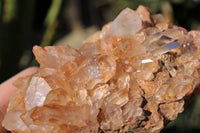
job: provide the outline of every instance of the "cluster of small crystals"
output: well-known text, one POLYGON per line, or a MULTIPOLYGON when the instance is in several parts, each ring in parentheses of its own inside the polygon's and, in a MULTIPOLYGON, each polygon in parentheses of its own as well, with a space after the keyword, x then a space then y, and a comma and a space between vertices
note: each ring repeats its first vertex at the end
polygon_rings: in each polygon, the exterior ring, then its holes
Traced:
POLYGON ((178 27, 163 19, 161 14, 151 15, 149 9, 143 6, 139 6, 136 12, 128 8, 124 9, 114 21, 104 26, 102 30, 98 32, 86 40, 81 48, 77 50, 67 45, 61 46, 50 46, 43 48, 36 46, 32 49, 40 66, 40 70, 31 76, 19 79, 15 84, 19 89, 10 101, 7 113, 2 124, 5 128, 15 133, 62 133, 117 132, 159 132, 164 126, 166 121, 170 121, 175 120, 179 113, 183 111, 186 98, 193 94, 200 82, 200 31, 193 31, 187 32, 184 28, 178 27))

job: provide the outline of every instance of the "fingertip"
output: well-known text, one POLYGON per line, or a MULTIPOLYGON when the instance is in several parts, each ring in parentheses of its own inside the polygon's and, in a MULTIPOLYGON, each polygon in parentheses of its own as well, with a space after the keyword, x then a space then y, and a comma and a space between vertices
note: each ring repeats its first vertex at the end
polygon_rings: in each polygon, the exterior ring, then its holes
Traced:
POLYGON ((30 75, 36 72, 37 72, 38 68, 39 67, 30 67, 28 68, 27 68, 16 75, 17 77, 20 76, 25 76, 30 75))
POLYGON ((39 67, 30 67, 26 69, 17 74, 4 82, 0 85, 0 106, 2 106, 7 105, 10 97, 16 90, 17 89, 13 84, 13 82, 17 80, 18 78, 27 76, 32 74, 36 72, 37 72, 38 68, 39 67))

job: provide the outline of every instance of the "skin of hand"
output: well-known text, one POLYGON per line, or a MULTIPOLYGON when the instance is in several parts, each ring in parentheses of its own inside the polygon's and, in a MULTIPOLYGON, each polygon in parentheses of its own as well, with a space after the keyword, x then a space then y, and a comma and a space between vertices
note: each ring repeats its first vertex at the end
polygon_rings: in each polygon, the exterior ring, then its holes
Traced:
POLYGON ((3 127, 2 128, 1 123, 3 119, 6 112, 6 111, 9 101, 10 96, 15 92, 17 88, 13 85, 13 82, 20 77, 22 77, 30 75, 36 72, 38 68, 36 67, 31 67, 29 68, 28 68, 22 71, 9 79, 1 84, 0 85, 0 133, 4 133, 5 131, 3 127))

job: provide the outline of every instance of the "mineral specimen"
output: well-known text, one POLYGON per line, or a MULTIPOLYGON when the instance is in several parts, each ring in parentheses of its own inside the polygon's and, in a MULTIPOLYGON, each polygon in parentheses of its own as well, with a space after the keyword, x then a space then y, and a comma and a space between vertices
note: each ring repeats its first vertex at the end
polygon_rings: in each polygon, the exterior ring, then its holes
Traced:
POLYGON ((151 133, 158 132, 170 121, 175 120, 179 113, 183 111, 185 103, 192 97, 197 94, 200 82, 200 31, 192 31, 188 32, 183 28, 174 25, 163 19, 162 15, 151 15, 149 9, 140 5, 136 11, 129 9, 124 9, 114 21, 104 26, 102 30, 98 32, 86 40, 81 48, 77 50, 67 45, 61 46, 50 46, 43 48, 34 45, 33 51, 40 66, 39 71, 31 76, 22 78, 16 81, 15 85, 19 88, 15 94, 10 100, 6 115, 2 123, 5 128, 14 133, 61 133, 117 132, 146 132, 151 133))

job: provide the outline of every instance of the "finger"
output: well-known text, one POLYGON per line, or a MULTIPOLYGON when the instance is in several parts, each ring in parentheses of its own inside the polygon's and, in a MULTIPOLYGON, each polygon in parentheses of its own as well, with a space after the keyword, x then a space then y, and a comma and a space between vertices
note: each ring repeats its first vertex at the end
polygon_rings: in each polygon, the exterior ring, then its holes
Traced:
POLYGON ((1 126, 1 121, 2 121, 5 114, 6 110, 9 100, 10 96, 15 92, 17 88, 13 85, 13 82, 20 77, 24 77, 25 76, 30 75, 36 72, 38 68, 36 67, 31 67, 29 68, 28 68, 19 73, 11 78, 4 82, 0 85, 0 133, 3 132, 3 128, 1 126))
POLYGON ((4 82, 0 85, 0 106, 3 105, 7 104, 11 95, 15 92, 17 88, 13 85, 13 82, 20 77, 24 77, 25 76, 30 75, 36 72, 38 68, 36 67, 31 67, 29 68, 28 68, 19 73, 11 78, 4 82))

